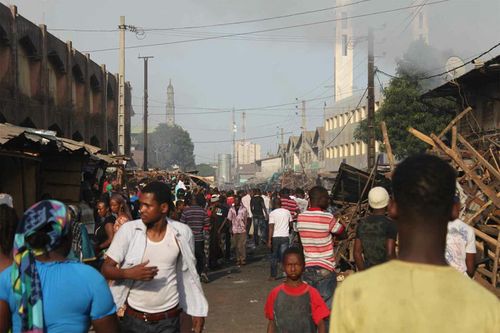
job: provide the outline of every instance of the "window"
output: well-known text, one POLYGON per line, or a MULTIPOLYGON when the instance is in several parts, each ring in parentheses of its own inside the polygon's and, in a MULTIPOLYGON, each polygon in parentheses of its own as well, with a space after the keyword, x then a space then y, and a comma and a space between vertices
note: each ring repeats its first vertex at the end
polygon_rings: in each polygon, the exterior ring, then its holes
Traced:
POLYGON ((341 146, 338 146, 339 150, 339 152, 338 157, 342 158, 344 156, 344 152, 342 144, 341 146))
POLYGON ((380 143, 379 141, 375 141, 375 151, 378 153, 380 150, 380 143))
POLYGON ((355 112, 357 111, 351 111, 350 114, 350 122, 352 125, 355 121, 355 112))
POLYGON ((351 156, 351 152, 349 150, 349 145, 347 144, 345 144, 344 152, 345 150, 345 156, 351 156))
POLYGON ((347 16, 347 12, 342 12, 341 15, 341 27, 342 29, 346 29, 348 27, 347 16))
POLYGON ((348 40, 347 35, 343 34, 342 37, 342 56, 347 56, 348 48, 348 40))
POLYGON ((352 143, 350 145, 350 152, 351 156, 355 156, 356 155, 355 152, 355 145, 356 144, 352 143))
POLYGON ((365 143, 362 143, 362 148, 361 152, 364 156, 366 154, 367 146, 365 143))
POLYGON ((366 117, 366 107, 362 107, 361 112, 361 120, 365 119, 366 117))
POLYGON ((333 128, 337 128, 338 126, 338 118, 336 115, 333 119, 333 128))
POLYGON ((362 144, 361 142, 357 142, 356 145, 356 155, 360 155, 361 153, 361 144, 362 144))
POLYGON ((333 158, 337 158, 338 156, 338 150, 337 146, 333 148, 333 158))

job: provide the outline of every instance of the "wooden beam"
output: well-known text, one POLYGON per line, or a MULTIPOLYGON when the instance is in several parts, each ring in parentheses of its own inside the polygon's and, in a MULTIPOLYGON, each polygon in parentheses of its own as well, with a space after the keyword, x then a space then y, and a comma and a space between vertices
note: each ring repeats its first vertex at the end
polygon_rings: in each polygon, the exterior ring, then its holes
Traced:
POLYGON ((380 125, 381 125, 381 128, 383 136, 384 143, 389 161, 391 171, 393 171, 395 167, 395 162, 394 157, 388 135, 385 121, 382 121, 380 125))
POLYGON ((473 110, 472 109, 471 107, 468 107, 464 110, 458 115, 447 125, 445 129, 444 129, 439 133, 438 138, 442 138, 453 126, 469 112, 473 110))
POLYGON ((464 222, 470 225, 470 224, 474 222, 476 218, 484 212, 492 203, 492 201, 490 200, 484 205, 475 213, 465 221, 464 222))
POLYGON ((409 127, 408 130, 410 133, 422 141, 432 146, 432 147, 436 147, 436 145, 432 139, 428 136, 417 130, 411 127, 409 127))
POLYGON ((495 190, 484 184, 480 178, 471 171, 462 159, 458 156, 456 152, 452 150, 443 143, 435 134, 431 134, 431 137, 439 148, 440 148, 450 156, 453 160, 468 176, 483 192, 496 206, 500 207, 500 198, 498 198, 495 190))
POLYGON ((498 171, 500 172, 500 168, 499 166, 496 158, 491 147, 490 146, 489 151, 495 164, 498 171))
POLYGON ((456 147, 457 139, 457 128, 458 127, 454 126, 452 128, 452 133, 451 148, 452 150, 456 150, 457 146, 456 147))
MULTIPOLYGON (((499 247, 500 245, 496 239, 479 230, 473 227, 475 235, 491 245, 491 246, 495 247, 499 247)), ((497 257, 498 259, 498 256, 497 257)))
POLYGON ((457 137, 460 142, 461 143, 467 148, 482 165, 495 177, 500 180, 500 172, 485 159, 472 145, 459 134, 458 133, 457 137))

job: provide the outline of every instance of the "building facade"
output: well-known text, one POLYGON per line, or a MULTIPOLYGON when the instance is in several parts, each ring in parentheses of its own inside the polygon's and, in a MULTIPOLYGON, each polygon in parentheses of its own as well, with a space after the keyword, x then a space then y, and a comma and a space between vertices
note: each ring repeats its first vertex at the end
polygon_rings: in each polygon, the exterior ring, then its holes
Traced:
POLYGON ((169 84, 167 88, 167 104, 166 108, 167 120, 166 122, 168 126, 174 126, 175 124, 175 110, 174 93, 173 84, 172 86, 171 80, 169 80, 169 84))
POLYGON ((236 147, 237 161, 238 165, 243 165, 255 163, 255 161, 261 159, 261 145, 253 143, 245 140, 241 140, 236 142, 236 147))
MULTIPOLYGON (((0 3, 0 122, 6 122, 20 126, 52 130, 59 136, 81 141, 97 146, 110 153, 118 151, 118 77, 107 72, 105 65, 99 65, 90 59, 90 54, 84 54, 73 48, 71 42, 64 42, 49 33, 45 25, 38 26, 18 14, 16 6, 6 7, 0 3)), ((125 92, 125 154, 130 154, 130 118, 133 112, 131 104, 131 87, 127 82, 125 92)))

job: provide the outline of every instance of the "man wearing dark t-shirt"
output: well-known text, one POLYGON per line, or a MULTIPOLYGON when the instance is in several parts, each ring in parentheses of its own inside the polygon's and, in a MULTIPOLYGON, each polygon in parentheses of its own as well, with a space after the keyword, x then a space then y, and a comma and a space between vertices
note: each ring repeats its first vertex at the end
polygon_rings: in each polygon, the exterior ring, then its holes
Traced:
POLYGON ((397 236, 397 229, 395 223, 389 218, 385 216, 389 199, 389 195, 385 189, 381 187, 375 187, 369 192, 368 199, 371 210, 371 214, 360 221, 357 227, 354 249, 354 257, 358 272, 385 262, 393 258, 395 251, 395 243, 397 236))

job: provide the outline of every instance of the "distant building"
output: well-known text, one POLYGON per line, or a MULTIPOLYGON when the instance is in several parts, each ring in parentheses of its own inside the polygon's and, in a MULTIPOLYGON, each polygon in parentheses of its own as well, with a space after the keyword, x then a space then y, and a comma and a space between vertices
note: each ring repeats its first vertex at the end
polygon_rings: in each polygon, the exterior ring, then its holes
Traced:
POLYGON ((238 165, 251 164, 253 163, 261 158, 261 147, 259 144, 255 144, 245 140, 241 140, 236 142, 236 149, 237 159, 238 165))
MULTIPOLYGON (((353 85, 353 61, 354 57, 353 36, 353 31, 351 21, 347 18, 348 16, 347 6, 336 11, 336 24, 334 56, 334 100, 337 101, 343 98, 346 98, 352 95, 353 85)), ((346 5, 350 3, 350 0, 338 0, 336 5, 346 5)))
POLYGON ((218 155, 217 176, 217 182, 219 186, 231 182, 231 154, 220 154, 218 155))
POLYGON ((413 40, 417 40, 421 39, 427 44, 429 44, 429 30, 428 23, 427 6, 422 6, 415 9, 415 14, 414 18, 412 22, 412 32, 413 40))
POLYGON ((281 171, 282 160, 280 156, 276 155, 277 156, 270 156, 256 161, 257 166, 258 166, 260 171, 256 172, 256 177, 260 178, 265 179, 272 177, 277 172, 281 171))
POLYGON ((169 80, 169 84, 167 88, 167 105, 166 109, 167 117, 167 122, 166 122, 168 126, 174 126, 175 124, 175 111, 174 94, 174 90, 172 85, 171 80, 169 80))

